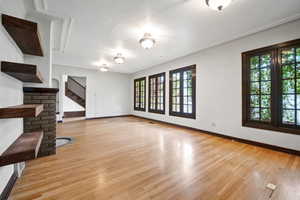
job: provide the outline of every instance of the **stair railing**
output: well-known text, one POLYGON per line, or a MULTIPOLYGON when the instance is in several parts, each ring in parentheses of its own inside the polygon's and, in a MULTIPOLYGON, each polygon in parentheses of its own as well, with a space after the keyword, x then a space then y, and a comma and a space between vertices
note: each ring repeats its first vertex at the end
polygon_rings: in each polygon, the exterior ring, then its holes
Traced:
POLYGON ((86 99, 86 88, 74 79, 70 77, 68 77, 67 86, 69 90, 84 100, 86 99))

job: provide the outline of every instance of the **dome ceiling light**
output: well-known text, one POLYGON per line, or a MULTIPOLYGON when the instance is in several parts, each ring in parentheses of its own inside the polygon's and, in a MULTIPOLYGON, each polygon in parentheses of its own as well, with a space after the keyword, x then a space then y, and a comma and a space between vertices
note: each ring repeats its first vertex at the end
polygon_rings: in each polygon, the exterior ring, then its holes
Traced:
POLYGON ((233 1, 231 0, 206 0, 206 4, 209 5, 207 6, 214 10, 221 11, 226 7, 233 1))
POLYGON ((150 49, 154 47, 156 41, 155 40, 151 35, 150 33, 145 33, 142 39, 141 38, 139 42, 144 49, 150 49))
POLYGON ((121 53, 119 53, 113 58, 115 62, 115 63, 119 64, 123 64, 125 62, 125 58, 123 57, 121 53))
POLYGON ((100 69, 101 72, 106 72, 110 69, 107 67, 107 64, 103 64, 103 65, 100 69))

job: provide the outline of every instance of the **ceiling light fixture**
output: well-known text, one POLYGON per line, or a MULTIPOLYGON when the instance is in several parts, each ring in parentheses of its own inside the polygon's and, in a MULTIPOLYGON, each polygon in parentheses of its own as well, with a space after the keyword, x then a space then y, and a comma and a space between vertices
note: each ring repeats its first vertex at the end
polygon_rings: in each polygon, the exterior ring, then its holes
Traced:
POLYGON ((101 72, 107 72, 109 69, 107 65, 108 64, 103 64, 101 68, 100 69, 101 72))
POLYGON ((121 53, 119 53, 113 58, 115 62, 115 63, 119 64, 123 64, 125 62, 125 58, 123 57, 121 53))
POLYGON ((214 10, 221 11, 226 7, 233 1, 231 0, 206 0, 206 4, 209 5, 207 6, 214 10))
POLYGON ((107 72, 108 71, 108 67, 101 67, 100 70, 102 72, 107 72))
POLYGON ((151 35, 150 33, 145 33, 142 39, 141 38, 139 42, 144 49, 149 49, 153 48, 153 45, 154 47, 156 41, 155 40, 151 35))

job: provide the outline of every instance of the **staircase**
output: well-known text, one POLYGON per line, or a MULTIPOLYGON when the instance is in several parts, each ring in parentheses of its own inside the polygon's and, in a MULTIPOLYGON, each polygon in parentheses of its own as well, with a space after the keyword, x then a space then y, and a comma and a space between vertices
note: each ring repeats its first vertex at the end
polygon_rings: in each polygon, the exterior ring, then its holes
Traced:
MULTIPOLYGON (((69 97, 72 100, 84 108, 86 107, 86 87, 84 86, 73 78, 69 76, 67 81, 65 84, 65 96, 69 97)), ((81 114, 80 115, 81 117, 83 113, 85 117, 85 113, 83 112, 76 112, 81 114)), ((69 116, 64 116, 67 117, 69 116)), ((72 116, 73 118, 73 115, 72 116)))
MULTIPOLYGON (((41 46, 38 29, 38 24, 30 21, 3 14, 1 16, 2 25, 13 40, 23 53, 25 54, 37 56, 43 56, 43 52, 41 46)), ((0 167, 34 159, 36 160, 44 134, 43 130, 37 130, 33 132, 27 132, 20 135, 4 152, 0 154, 0 167)), ((1 72, 16 79, 25 83, 43 83, 43 79, 40 72, 38 70, 36 65, 29 65, 29 64, 1 61, 1 72)), ((0 119, 19 118, 37 118, 44 111, 44 104, 23 104, 7 107, 0 107, 0 119)), ((0 194, 0 199, 2 199, 3 194, 0 194)), ((0 95, 5 95, 4 93, 0 95)))

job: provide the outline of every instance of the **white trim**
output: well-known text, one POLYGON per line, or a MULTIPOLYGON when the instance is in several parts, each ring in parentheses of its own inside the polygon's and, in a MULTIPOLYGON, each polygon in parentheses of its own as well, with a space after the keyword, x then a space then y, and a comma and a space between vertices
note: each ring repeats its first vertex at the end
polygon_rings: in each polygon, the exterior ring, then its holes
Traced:
POLYGON ((67 47, 72 30, 72 25, 73 27, 74 20, 72 17, 66 16, 61 15, 53 11, 49 11, 48 8, 47 1, 45 0, 34 0, 34 7, 36 11, 37 12, 48 18, 52 19, 50 20, 55 20, 60 23, 61 29, 60 40, 60 44, 58 48, 55 48, 52 50, 57 51, 63 53, 67 47))

